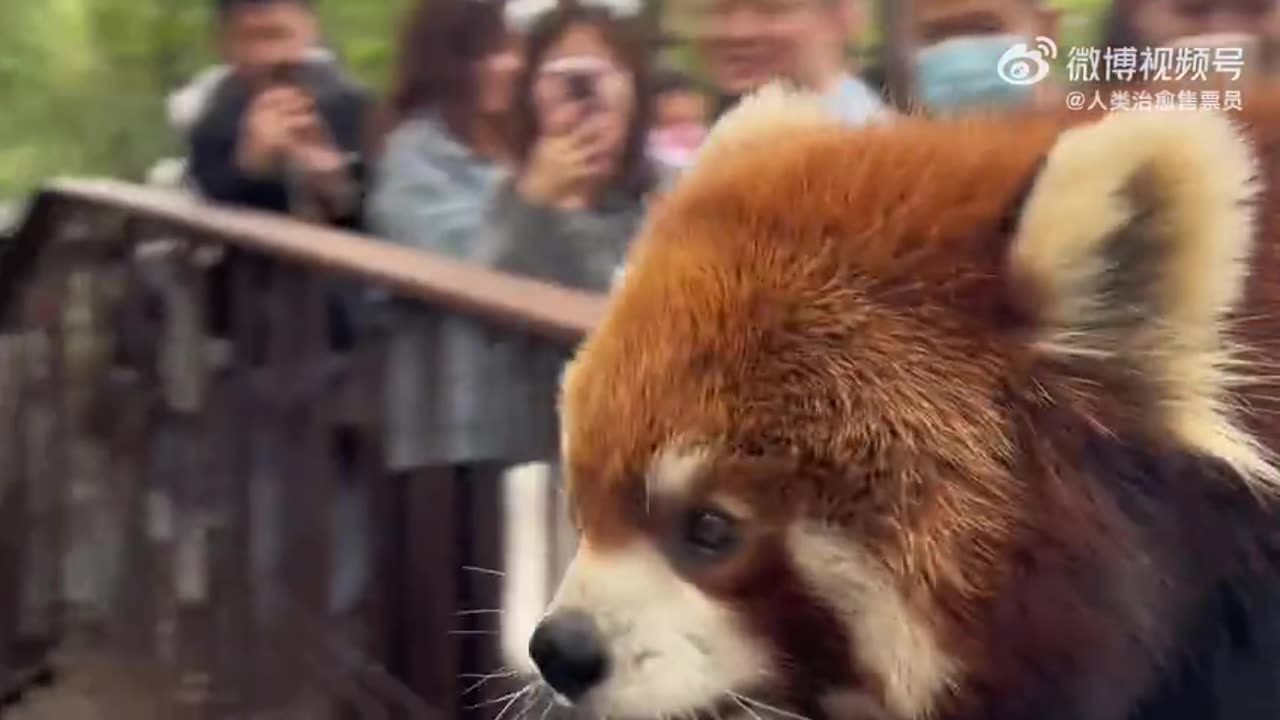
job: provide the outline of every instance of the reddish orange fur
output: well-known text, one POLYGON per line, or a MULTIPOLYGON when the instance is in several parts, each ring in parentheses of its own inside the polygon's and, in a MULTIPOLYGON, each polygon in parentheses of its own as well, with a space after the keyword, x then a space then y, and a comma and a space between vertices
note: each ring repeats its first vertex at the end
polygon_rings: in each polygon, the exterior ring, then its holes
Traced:
MULTIPOLYGON (((1047 567, 1114 567, 1133 587, 1103 589, 1106 603, 1147 603, 1157 615, 1196 603, 1192 595, 1161 595, 1162 574, 1131 563, 1123 549, 1143 546, 1157 558, 1175 548, 1146 547, 1114 498, 1098 494, 1078 453, 1091 453, 1090 432, 1174 452, 1134 409, 1144 389, 1109 366, 1039 357, 1027 342, 1036 307, 1035 289, 1011 281, 1004 263, 1021 195, 1063 128, 1094 118, 1075 114, 940 122, 912 119, 862 130, 831 129, 762 141, 757 151, 724 158, 696 171, 654 210, 605 322, 585 345, 563 399, 572 448, 567 459, 585 542, 602 549, 621 544, 642 531, 627 511, 655 451, 680 437, 714 441, 735 462, 757 470, 718 466, 709 483, 744 498, 779 527, 800 514, 818 514, 855 534, 905 588, 908 600, 933 623, 946 650, 963 659, 978 693, 1000 693, 1020 656, 1000 657, 988 633, 1022 583, 1052 595, 1053 582, 1036 575, 1047 567), (1055 417, 1042 442, 1026 433, 1055 417)), ((1280 93, 1247 92, 1244 122, 1260 153, 1266 188, 1248 297, 1235 325, 1236 335, 1267 355, 1280 337, 1279 227, 1280 93)), ((1161 628, 1142 628, 1136 651, 1109 621, 1049 597, 1043 611, 1021 608, 1031 634, 1017 653, 1061 655, 1071 667, 1092 662, 1119 687, 1143 687, 1149 669, 1119 662, 1144 647, 1156 653, 1172 642, 1161 628)), ((1280 430, 1280 388, 1269 378, 1242 390, 1253 409, 1249 427, 1273 447, 1280 430)), ((958 715, 981 701, 957 697, 949 708, 958 715)), ((1254 374, 1275 378, 1269 365, 1254 374)))

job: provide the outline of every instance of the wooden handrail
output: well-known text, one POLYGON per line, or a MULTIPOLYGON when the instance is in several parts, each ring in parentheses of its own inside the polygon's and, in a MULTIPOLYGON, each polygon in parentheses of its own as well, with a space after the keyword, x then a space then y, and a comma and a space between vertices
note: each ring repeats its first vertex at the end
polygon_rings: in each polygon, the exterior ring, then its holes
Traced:
MULTIPOLYGON (((458 673, 485 671, 501 662, 496 645, 451 636, 463 604, 456 569, 471 564, 500 568, 500 485, 451 481, 474 477, 444 454, 432 458, 430 476, 445 482, 401 482, 386 446, 399 428, 387 426, 386 390, 396 388, 390 347, 376 331, 339 347, 332 301, 351 299, 339 278, 453 315, 464 314, 532 340, 529 382, 554 391, 553 365, 598 322, 605 299, 276 215, 212 205, 178 192, 114 182, 68 181, 51 184, 35 197, 12 239, 0 244, 0 388, 0 701, 19 671, 66 645, 78 651, 69 672, 130 692, 94 698, 104 715, 127 717, 140 702, 162 716, 211 717, 227 708, 256 717, 283 709, 353 707, 361 717, 480 718, 459 702, 458 673), (80 530, 109 525, 119 572, 84 599, 74 597, 60 569, 70 554, 103 541, 80 530), (171 535, 161 542, 142 532, 155 498, 171 509, 171 535), (232 261, 225 276, 201 260, 206 245, 267 263, 232 261), (333 509, 365 501, 364 528, 334 521, 333 509), (362 541, 378 551, 355 564, 338 549, 362 541), (111 614, 80 613, 81 602, 109 599, 111 614), (67 460, 80 456, 110 459, 112 473, 67 460), (258 487, 274 488, 273 512, 259 513, 258 487), (267 551, 254 538, 281 530, 281 544, 267 551), (348 622, 356 617, 369 632, 364 638, 347 637, 348 622), (207 692, 188 693, 182 680, 204 677, 207 692), (408 659, 404 673, 394 676, 386 666, 397 655, 408 659), (83 502, 41 501, 70 498, 71 488, 89 488, 83 502), (348 587, 347 567, 362 570, 362 586, 348 587), (153 631, 163 623, 173 630, 162 643, 153 631), (173 571, 193 582, 170 583, 173 571), (335 617, 338 590, 345 608, 335 617)), ((485 428, 519 440, 520 459, 555 458, 553 407, 543 392, 513 395, 513 403, 541 403, 541 411, 506 413, 485 428)), ((454 375, 424 352, 425 419, 434 423, 435 396, 454 375)), ((468 600, 496 608, 502 586, 467 589, 468 600)))
POLYGON ((603 297, 483 268, 440 255, 413 250, 349 232, 302 223, 288 217, 209 204, 181 193, 108 180, 66 180, 53 182, 40 193, 0 265, 0 305, 6 305, 13 284, 22 282, 15 268, 36 255, 51 220, 68 205, 122 212, 126 217, 168 227, 203 240, 214 240, 258 254, 294 262, 386 288, 403 297, 414 299, 560 341, 576 341, 591 330, 603 313, 603 297))

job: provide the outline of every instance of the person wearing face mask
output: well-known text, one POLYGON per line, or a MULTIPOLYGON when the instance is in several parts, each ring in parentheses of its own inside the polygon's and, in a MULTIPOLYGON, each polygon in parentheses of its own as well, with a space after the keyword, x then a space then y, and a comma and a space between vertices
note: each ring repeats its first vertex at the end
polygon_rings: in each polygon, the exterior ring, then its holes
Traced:
MULTIPOLYGON (((1105 23, 1103 45, 1107 48, 1135 48, 1139 53, 1148 48, 1189 48, 1215 50, 1222 49, 1239 50, 1243 65, 1240 80, 1211 72, 1209 82, 1241 82, 1276 75, 1280 66, 1280 0, 1114 0, 1105 23)), ((1114 85, 1126 84, 1111 76, 1108 80, 1114 85)))
POLYGON ((916 103, 933 114, 949 114, 979 110, 1033 108, 1051 105, 1057 95, 1056 83, 1048 74, 1050 58, 1038 54, 1037 37, 1056 37, 1057 14, 1037 0, 918 0, 914 3, 911 29, 916 51, 916 103), (1011 68, 1007 54, 1019 45, 1025 49, 1023 70, 1045 76, 1037 82, 1021 84, 1002 78, 1001 65, 1011 68))

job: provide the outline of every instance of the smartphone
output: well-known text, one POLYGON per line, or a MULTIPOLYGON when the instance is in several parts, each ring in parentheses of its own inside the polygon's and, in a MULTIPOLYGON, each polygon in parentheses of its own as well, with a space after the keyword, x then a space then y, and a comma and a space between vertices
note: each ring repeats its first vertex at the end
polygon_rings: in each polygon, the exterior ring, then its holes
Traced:
POLYGON ((592 101, 596 95, 596 78, 590 74, 580 72, 570 74, 565 77, 565 82, 567 93, 570 99, 577 101, 592 101))
POLYGON ((579 103, 583 108, 584 115, 589 116, 601 109, 601 94, 599 90, 598 75, 590 73, 580 72, 569 74, 565 79, 566 97, 571 101, 579 103))
POLYGON ((302 66, 297 63, 288 62, 275 65, 268 73, 267 78, 269 84, 276 85, 301 85, 303 78, 302 66))
POLYGON ((612 68, 607 62, 591 57, 567 57, 549 62, 540 69, 540 83, 546 83, 548 93, 544 95, 545 101, 571 103, 582 107, 585 115, 591 115, 603 109, 606 102, 606 94, 602 86, 606 74, 612 68))

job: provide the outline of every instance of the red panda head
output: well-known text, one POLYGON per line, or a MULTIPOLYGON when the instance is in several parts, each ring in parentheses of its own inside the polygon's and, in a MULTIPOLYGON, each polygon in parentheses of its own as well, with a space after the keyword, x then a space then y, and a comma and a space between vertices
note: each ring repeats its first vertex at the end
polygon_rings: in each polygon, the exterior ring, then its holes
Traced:
POLYGON ((769 91, 745 103, 718 126, 693 171, 652 212, 606 318, 567 370, 562 397, 563 454, 581 545, 530 649, 547 683, 587 711, 612 718, 761 717, 830 715, 840 717, 999 717, 992 708, 1040 702, 1056 685, 1103 718, 1149 683, 1155 658, 1171 640, 1163 623, 1191 603, 1193 578, 1164 574, 1159 555, 1114 487, 1149 477, 1226 477, 1241 487, 1269 490, 1278 478, 1265 453, 1234 418, 1224 317, 1240 299, 1252 237, 1250 150, 1224 117, 1195 113, 1122 113, 1075 126, 1049 119, 907 120, 850 131, 826 120, 810 100, 769 91), (1085 670, 1107 676, 1107 694, 1077 686, 1085 670))

